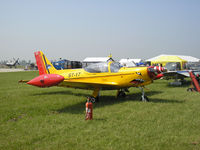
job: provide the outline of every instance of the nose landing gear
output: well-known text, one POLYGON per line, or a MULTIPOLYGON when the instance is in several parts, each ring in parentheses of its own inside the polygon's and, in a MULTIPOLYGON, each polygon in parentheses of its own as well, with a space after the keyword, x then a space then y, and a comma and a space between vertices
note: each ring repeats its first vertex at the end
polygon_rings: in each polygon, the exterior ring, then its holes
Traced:
POLYGON ((144 102, 149 102, 149 98, 145 95, 144 88, 142 87, 138 87, 141 89, 142 95, 140 100, 144 102))

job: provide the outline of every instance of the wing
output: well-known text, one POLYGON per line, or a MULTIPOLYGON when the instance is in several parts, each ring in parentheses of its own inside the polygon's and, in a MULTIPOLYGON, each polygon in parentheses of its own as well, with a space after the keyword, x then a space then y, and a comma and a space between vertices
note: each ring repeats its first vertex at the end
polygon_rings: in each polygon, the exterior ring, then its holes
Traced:
POLYGON ((164 77, 171 78, 182 78, 189 77, 189 75, 188 71, 171 71, 163 73, 164 75, 164 77))
POLYGON ((74 88, 87 89, 101 88, 102 89, 118 89, 119 87, 118 83, 114 82, 102 82, 104 83, 98 82, 90 82, 84 81, 68 80, 64 80, 63 82, 58 85, 61 86, 70 87, 74 88))
POLYGON ((180 76, 186 77, 190 77, 189 72, 185 70, 186 71, 177 71, 177 72, 179 75, 180 76))
POLYGON ((103 82, 97 80, 95 81, 96 80, 91 81, 83 80, 64 80, 61 84, 60 82, 59 86, 68 87, 78 88, 85 89, 90 89, 99 88, 103 90, 110 90, 123 88, 127 87, 125 88, 132 87, 137 87, 144 83, 144 80, 140 79, 135 79, 129 82, 131 83, 128 84, 121 84, 117 82, 112 82, 108 80, 107 80, 103 82))

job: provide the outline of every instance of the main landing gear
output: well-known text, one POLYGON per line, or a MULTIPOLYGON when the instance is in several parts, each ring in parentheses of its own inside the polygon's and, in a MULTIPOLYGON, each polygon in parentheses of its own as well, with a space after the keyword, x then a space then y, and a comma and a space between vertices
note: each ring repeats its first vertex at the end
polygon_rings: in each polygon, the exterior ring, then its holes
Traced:
POLYGON ((138 87, 141 89, 142 95, 140 100, 144 102, 149 102, 149 98, 146 96, 145 95, 144 88, 142 87, 138 87))
MULTIPOLYGON (((126 93, 124 92, 129 92, 128 89, 121 89, 117 91, 117 98, 123 97, 122 98, 126 97, 126 93)), ((145 95, 144 88, 143 87, 139 87, 142 93, 140 100, 144 102, 148 102, 149 100, 149 98, 145 95)))
MULTIPOLYGON (((91 97, 88 97, 92 103, 99 102, 99 94, 100 88, 96 88, 96 90, 95 88, 91 97)), ((119 98, 125 98, 126 97, 126 93, 124 92, 129 92, 128 89, 119 89, 117 92, 117 93, 116 97, 119 98)), ((148 102, 149 100, 149 98, 145 95, 144 88, 143 87, 139 87, 142 93, 140 100, 144 102, 148 102)))
POLYGON ((125 90, 121 89, 117 91, 117 95, 116 96, 117 98, 121 98, 122 96, 122 98, 126 97, 126 95, 125 90))
POLYGON ((88 97, 88 98, 92 103, 99 102, 99 94, 100 88, 96 88, 96 90, 95 88, 91 97, 88 97))
POLYGON ((93 96, 89 97, 88 95, 86 103, 88 101, 89 101, 93 103, 97 102, 96 98, 92 97, 93 96))
POLYGON ((120 89, 117 91, 116 98, 121 98, 119 97, 124 98, 126 97, 126 93, 124 92, 128 92, 130 91, 126 88, 124 89, 120 89))

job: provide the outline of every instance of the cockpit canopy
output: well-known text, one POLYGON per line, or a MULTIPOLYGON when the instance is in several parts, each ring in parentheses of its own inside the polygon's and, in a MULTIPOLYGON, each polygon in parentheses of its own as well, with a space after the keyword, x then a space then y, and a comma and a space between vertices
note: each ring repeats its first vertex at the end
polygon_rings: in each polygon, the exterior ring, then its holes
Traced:
POLYGON ((118 72, 119 70, 122 66, 117 62, 110 62, 112 63, 108 62, 103 62, 105 63, 95 63, 88 66, 84 68, 84 70, 90 73, 99 73, 114 72, 118 72))

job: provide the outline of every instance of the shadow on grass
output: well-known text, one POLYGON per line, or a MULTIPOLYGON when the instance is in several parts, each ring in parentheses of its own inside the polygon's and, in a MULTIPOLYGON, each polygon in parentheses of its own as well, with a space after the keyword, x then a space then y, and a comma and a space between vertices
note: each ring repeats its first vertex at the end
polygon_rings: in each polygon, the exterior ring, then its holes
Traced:
MULTIPOLYGON (((108 105, 112 105, 121 103, 129 101, 133 101, 137 102, 140 101, 141 95, 141 93, 135 93, 130 95, 129 96, 128 94, 126 98, 118 98, 118 99, 113 96, 101 96, 99 102, 94 104, 94 109, 96 108, 100 108, 108 105)), ((73 105, 66 106, 62 108, 57 110, 52 110, 60 113, 66 113, 77 114, 84 113, 85 109, 85 101, 81 102, 80 102, 73 105)), ((150 102, 153 103, 183 103, 184 101, 173 100, 165 99, 150 99, 150 102)), ((148 96, 150 96, 161 93, 163 92, 159 91, 149 91, 151 92, 146 92, 148 96)))
POLYGON ((35 93, 31 95, 35 96, 50 95, 72 95, 79 96, 83 96, 87 97, 88 95, 89 94, 79 93, 73 93, 75 92, 64 90, 66 91, 51 91, 39 93, 35 93))
MULTIPOLYGON (((32 96, 36 96, 49 95, 69 95, 82 96, 86 96, 84 97, 91 96, 87 93, 80 93, 82 92, 77 93, 70 91, 65 90, 63 91, 51 91, 39 93, 33 93, 32 96)), ((150 96, 157 94, 160 94, 164 92, 161 91, 149 91, 145 92, 145 95, 150 96)), ((139 93, 130 94, 128 93, 129 94, 128 97, 130 97, 135 98, 134 96, 136 95, 134 94, 138 94, 136 96, 140 97, 141 95, 140 91, 139 93)), ((106 96, 100 96, 103 97, 108 97, 106 96)), ((109 96, 112 97, 114 96, 109 96)), ((116 99, 115 96, 114 98, 116 99)))
POLYGON ((184 103, 185 101, 174 100, 164 99, 154 99, 151 101, 149 102, 156 103, 184 103))
POLYGON ((174 82, 175 81, 169 82, 168 83, 166 86, 171 88, 175 87, 173 88, 182 87, 189 87, 191 85, 191 81, 185 80, 187 81, 182 82, 182 85, 172 85, 170 84, 174 82))

